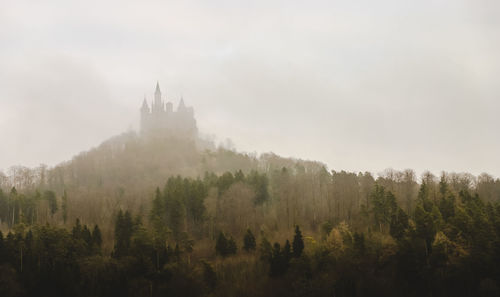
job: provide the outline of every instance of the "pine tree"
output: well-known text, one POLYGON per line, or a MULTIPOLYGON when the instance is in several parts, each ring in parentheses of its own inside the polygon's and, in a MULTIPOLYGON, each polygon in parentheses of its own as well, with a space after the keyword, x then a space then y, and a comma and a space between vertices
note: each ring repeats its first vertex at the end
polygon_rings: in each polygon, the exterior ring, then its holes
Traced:
POLYGON ((264 235, 262 238, 261 242, 259 246, 259 249, 261 260, 268 261, 272 256, 272 248, 271 244, 264 235))
POLYGON ((232 254, 236 254, 237 250, 237 246, 235 241, 233 237, 231 235, 229 239, 227 242, 227 253, 228 255, 232 254))
POLYGON ((82 238, 85 242, 90 249, 91 243, 92 236, 91 232, 87 226, 88 225, 84 225, 82 231, 82 238))
POLYGON ((243 247, 246 252, 253 251, 256 249, 256 241, 254 236, 250 229, 247 229, 247 231, 244 237, 244 245, 243 247))
POLYGON ((73 239, 81 239, 82 237, 82 227, 79 219, 77 217, 75 225, 72 230, 72 235, 73 239))
POLYGON ((220 233, 216 242, 216 254, 217 254, 224 257, 227 255, 228 245, 228 241, 226 237, 223 232, 220 232, 220 233))
POLYGON ((93 245, 100 249, 102 244, 102 237, 101 232, 97 224, 96 224, 92 232, 92 241, 93 245))
POLYGON ((291 246, 289 240, 287 239, 285 244, 283 248, 283 255, 285 259, 287 262, 291 259, 292 255, 291 246))
POLYGON ((304 247, 304 243, 300 229, 298 225, 297 225, 295 229, 295 233, 292 245, 293 245, 293 256, 297 258, 300 257, 303 251, 304 247))
POLYGON ((390 226, 390 234, 394 239, 399 240, 403 238, 406 234, 407 230, 409 227, 409 223, 407 214, 405 213, 403 209, 399 208, 397 214, 392 215, 390 226))
POLYGON ((53 216, 58 209, 57 201, 55 193, 52 191, 47 190, 47 191, 44 192, 44 199, 48 201, 50 212, 53 216))
POLYGON ((127 210, 124 215, 120 209, 115 222, 115 240, 114 257, 120 257, 128 254, 130 248, 132 235, 134 226, 130 213, 127 210))
POLYGON ((67 199, 67 194, 66 190, 64 190, 62 198, 62 202, 61 206, 62 210, 63 220, 64 224, 66 224, 67 218, 67 199))
POLYGON ((210 292, 212 291, 216 288, 217 282, 217 275, 212 266, 212 265, 205 261, 202 261, 203 269, 203 273, 204 281, 210 292))

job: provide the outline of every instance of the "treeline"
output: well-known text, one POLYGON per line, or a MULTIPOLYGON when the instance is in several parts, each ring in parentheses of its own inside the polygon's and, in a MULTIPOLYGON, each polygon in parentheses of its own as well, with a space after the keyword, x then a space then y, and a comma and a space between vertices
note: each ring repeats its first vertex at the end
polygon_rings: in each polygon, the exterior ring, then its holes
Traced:
POLYGON ((162 189, 157 187, 148 207, 131 210, 116 209, 104 225, 76 223, 70 226, 64 223, 63 211, 67 206, 58 207, 58 202, 69 201, 68 197, 58 200, 50 190, 32 195, 34 203, 19 203, 28 200, 14 188, 1 196, 6 211, 1 214, 13 228, 0 238, 0 295, 5 296, 279 296, 498 296, 500 276, 500 202, 496 193, 497 179, 472 183, 469 175, 443 175, 438 179, 426 173, 419 185, 410 170, 402 173, 389 172, 375 180, 369 173, 357 174, 319 170, 297 166, 293 168, 272 169, 270 173, 237 171, 220 174, 206 173, 202 178, 170 177, 162 189), (49 217, 54 217, 53 225, 47 225, 37 214, 42 208, 49 217), (112 230, 112 235, 102 234, 104 228, 112 230), (32 212, 26 205, 34 205, 32 212))

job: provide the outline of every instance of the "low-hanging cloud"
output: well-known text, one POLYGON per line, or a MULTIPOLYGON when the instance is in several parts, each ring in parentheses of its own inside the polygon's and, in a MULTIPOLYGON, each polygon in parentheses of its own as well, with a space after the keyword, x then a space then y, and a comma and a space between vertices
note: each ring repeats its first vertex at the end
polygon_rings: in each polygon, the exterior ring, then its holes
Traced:
POLYGON ((4 2, 0 5, 0 63, 0 134, 3 144, 0 150, 0 169, 16 164, 33 166, 39 163, 56 164, 137 123, 140 103, 144 94, 150 99, 156 79, 160 81, 162 89, 176 105, 181 93, 189 105, 193 105, 202 131, 233 139, 239 150, 264 152, 271 150, 279 154, 324 161, 333 169, 380 171, 387 167, 440 171, 468 171, 476 174, 485 171, 499 176, 500 157, 497 153, 500 143, 496 127, 500 126, 499 110, 500 24, 495 16, 500 9, 496 1, 307 1, 254 1, 244 4, 228 1, 90 1, 80 5, 59 0, 41 4, 28 1, 4 2))

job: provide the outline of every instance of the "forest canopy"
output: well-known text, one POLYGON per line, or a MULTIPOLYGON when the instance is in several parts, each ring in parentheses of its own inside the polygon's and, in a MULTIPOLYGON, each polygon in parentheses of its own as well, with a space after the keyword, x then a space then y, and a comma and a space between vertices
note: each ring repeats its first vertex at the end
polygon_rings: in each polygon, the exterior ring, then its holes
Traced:
POLYGON ((273 154, 253 155, 226 149, 202 149, 193 139, 144 139, 133 133, 126 133, 53 168, 42 166, 36 168, 14 167, 0 177, 0 296, 358 296, 498 296, 500 292, 500 180, 485 173, 479 176, 444 172, 438 176, 426 171, 419 179, 413 170, 400 171, 388 170, 376 176, 368 172, 328 171, 323 163, 282 158, 273 154))

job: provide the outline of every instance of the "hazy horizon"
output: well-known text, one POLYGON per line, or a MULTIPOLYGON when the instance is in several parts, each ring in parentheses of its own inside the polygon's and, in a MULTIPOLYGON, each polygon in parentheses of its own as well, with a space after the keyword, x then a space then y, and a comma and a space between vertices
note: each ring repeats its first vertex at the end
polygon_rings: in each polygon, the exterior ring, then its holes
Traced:
POLYGON ((177 106, 181 93, 187 105, 193 106, 200 132, 217 136, 217 143, 230 138, 238 151, 263 153, 272 151, 278 155, 323 162, 332 170, 380 172, 387 168, 413 169, 419 174, 426 170, 433 172, 469 172, 476 175, 485 172, 500 177, 499 99, 500 39, 499 3, 486 1, 389 1, 346 3, 326 1, 313 1, 306 4, 298 1, 272 1, 238 4, 228 1, 181 1, 177 2, 95 1, 79 4, 56 1, 33 3, 26 1, 5 1, 0 4, 0 134, 0 171, 15 165, 36 166, 42 163, 52 166, 100 144, 109 137, 139 126, 139 111, 144 95, 151 101, 155 85, 158 80, 163 93, 177 106))

